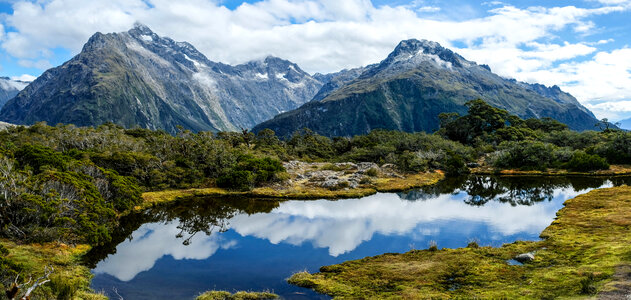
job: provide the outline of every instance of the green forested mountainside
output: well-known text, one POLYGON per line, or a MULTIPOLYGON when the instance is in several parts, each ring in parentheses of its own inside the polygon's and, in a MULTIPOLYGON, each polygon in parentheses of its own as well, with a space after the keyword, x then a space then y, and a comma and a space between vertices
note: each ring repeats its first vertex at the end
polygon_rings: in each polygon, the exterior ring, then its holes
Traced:
POLYGON ((464 104, 471 99, 482 98, 490 104, 523 118, 538 118, 549 117, 566 124, 573 130, 591 130, 597 121, 593 114, 567 93, 563 93, 558 87, 547 88, 540 85, 531 85, 503 78, 491 72, 488 67, 478 65, 435 43, 426 41, 409 40, 403 42, 381 63, 367 67, 361 75, 331 92, 320 101, 312 101, 295 110, 284 113, 255 127, 254 132, 268 127, 282 136, 287 136, 300 129, 307 128, 326 136, 349 136, 367 133, 374 129, 384 129, 411 132, 422 131, 431 132, 439 128, 438 114, 446 112, 466 113, 467 109, 464 104))

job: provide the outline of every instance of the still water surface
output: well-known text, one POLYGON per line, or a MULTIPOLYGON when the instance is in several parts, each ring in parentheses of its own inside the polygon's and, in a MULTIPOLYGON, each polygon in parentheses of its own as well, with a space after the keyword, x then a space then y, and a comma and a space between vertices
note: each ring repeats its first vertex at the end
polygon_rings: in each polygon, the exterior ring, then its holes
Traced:
POLYGON ((203 291, 215 289, 222 290, 272 291, 287 299, 327 299, 322 295, 287 284, 284 280, 295 272, 306 270, 312 272, 321 266, 391 252, 404 252, 414 249, 426 249, 432 241, 440 247, 463 247, 475 239, 479 244, 498 246, 518 240, 537 240, 540 232, 551 223, 564 201, 595 188, 631 183, 631 178, 541 178, 472 176, 446 180, 434 186, 402 193, 382 193, 358 199, 331 201, 259 201, 243 199, 194 199, 171 206, 151 210, 125 218, 112 244, 93 250, 90 256, 94 278, 91 286, 98 291, 103 291, 113 299, 118 299, 117 293, 126 299, 192 299, 203 291))

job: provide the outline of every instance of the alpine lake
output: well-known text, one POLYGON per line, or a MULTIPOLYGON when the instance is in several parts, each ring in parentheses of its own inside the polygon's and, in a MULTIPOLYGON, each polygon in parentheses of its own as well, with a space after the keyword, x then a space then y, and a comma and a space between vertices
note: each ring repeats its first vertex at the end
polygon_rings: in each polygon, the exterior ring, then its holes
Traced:
POLYGON ((594 189, 631 184, 631 177, 501 177, 472 175, 467 177, 448 178, 435 185, 399 193, 381 193, 357 199, 293 201, 260 200, 237 198, 192 198, 126 216, 122 219, 119 231, 114 233, 112 243, 92 250, 86 259, 93 272, 92 289, 102 291, 112 299, 191 299, 208 290, 243 291, 270 291, 286 299, 326 299, 330 297, 286 283, 286 279, 294 273, 302 271, 316 272, 321 266, 387 253, 400 253, 436 245, 440 248, 460 248, 473 241, 484 246, 498 246, 520 240, 539 240, 539 235, 553 220, 565 201, 594 189))

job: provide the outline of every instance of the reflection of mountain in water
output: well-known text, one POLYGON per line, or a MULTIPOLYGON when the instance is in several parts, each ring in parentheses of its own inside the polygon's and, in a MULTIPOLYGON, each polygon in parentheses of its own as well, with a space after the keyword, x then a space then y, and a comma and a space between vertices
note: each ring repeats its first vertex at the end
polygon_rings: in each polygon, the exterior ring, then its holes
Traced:
MULTIPOLYGON (((160 258, 167 257, 175 261, 186 260, 204 261, 214 257, 215 264, 241 252, 236 261, 244 259, 249 263, 258 262, 256 254, 260 251, 284 255, 296 256, 295 265, 318 252, 326 258, 337 257, 356 258, 382 253, 387 250, 396 252, 409 250, 409 244, 425 245, 431 239, 442 245, 460 246, 457 242, 475 238, 486 244, 510 242, 516 239, 535 239, 552 220, 563 202, 593 187, 611 186, 610 180, 594 178, 507 178, 480 176, 473 176, 466 178, 449 178, 437 185, 399 194, 382 193, 363 198, 334 201, 260 201, 241 199, 193 199, 165 207, 156 208, 124 218, 111 244, 93 250, 90 254, 94 274, 106 274, 123 282, 131 281, 142 272, 152 270, 160 258), (369 248, 375 249, 365 255, 358 254, 369 248)), ((615 184, 625 183, 624 179, 616 179, 615 184)), ((291 258, 283 258, 282 262, 290 262, 291 258)))
MULTIPOLYGON (((491 201, 496 201, 514 206, 521 205, 532 205, 540 202, 552 200, 556 189, 571 188, 576 192, 600 187, 606 184, 609 179, 602 177, 530 177, 469 176, 465 177, 448 178, 435 185, 400 193, 397 194, 401 199, 411 201, 423 201, 431 199, 443 194, 452 194, 467 193, 464 203, 475 206, 481 206, 491 201)), ((611 179, 614 185, 624 184, 630 181, 626 176, 611 179)))

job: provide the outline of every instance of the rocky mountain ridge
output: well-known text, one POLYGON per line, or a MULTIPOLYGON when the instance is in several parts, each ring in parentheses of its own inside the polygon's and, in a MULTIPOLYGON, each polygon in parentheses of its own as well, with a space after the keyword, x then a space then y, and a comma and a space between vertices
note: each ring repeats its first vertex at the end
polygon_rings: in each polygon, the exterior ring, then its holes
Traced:
POLYGON ((340 81, 337 88, 329 88, 323 93, 319 91, 319 101, 312 101, 295 110, 280 115, 255 127, 254 131, 269 128, 285 136, 305 127, 327 136, 349 136, 366 133, 374 129, 391 129, 411 132, 418 131, 432 132, 438 128, 438 113, 447 112, 466 113, 465 102, 480 98, 491 104, 524 118, 533 118, 551 117, 569 125, 574 130, 591 130, 597 120, 593 114, 573 97, 556 87, 549 88, 541 85, 523 83, 501 77, 491 72, 490 68, 468 60, 435 42, 411 39, 401 42, 387 58, 380 62, 362 69, 340 81))
POLYGON ((6 102, 14 97, 30 83, 28 82, 18 80, 14 80, 8 77, 0 77, 0 108, 2 108, 6 102))
POLYGON ((47 71, 21 92, 0 111, 0 120, 18 124, 31 124, 43 120, 50 124, 70 123, 80 126, 93 126, 108 122, 112 122, 127 127, 138 127, 165 130, 172 133, 178 132, 178 126, 195 131, 231 131, 249 128, 282 112, 291 110, 312 99, 323 83, 301 70, 296 64, 271 56, 261 60, 234 66, 211 61, 189 43, 174 41, 167 37, 160 37, 145 25, 137 24, 129 32, 102 34, 98 32, 90 38, 79 54, 61 66, 47 71))

